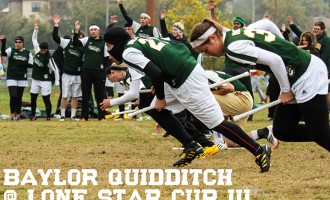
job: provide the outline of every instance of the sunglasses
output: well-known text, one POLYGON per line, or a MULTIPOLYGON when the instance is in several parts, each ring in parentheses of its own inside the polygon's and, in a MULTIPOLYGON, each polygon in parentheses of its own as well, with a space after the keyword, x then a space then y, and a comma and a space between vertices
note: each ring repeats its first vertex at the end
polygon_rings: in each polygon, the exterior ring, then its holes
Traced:
POLYGON ((15 41, 15 43, 24 43, 21 41, 15 41))

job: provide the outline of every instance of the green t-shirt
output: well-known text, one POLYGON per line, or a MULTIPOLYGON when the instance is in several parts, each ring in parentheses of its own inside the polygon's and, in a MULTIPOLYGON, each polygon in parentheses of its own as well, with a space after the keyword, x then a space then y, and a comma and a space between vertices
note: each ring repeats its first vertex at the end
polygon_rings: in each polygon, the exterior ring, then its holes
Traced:
POLYGON ((65 47, 63 51, 64 57, 64 61, 63 72, 64 72, 71 75, 79 75, 81 70, 82 64, 82 59, 84 47, 78 46, 74 46, 72 40, 70 40, 69 44, 65 47))
POLYGON ((50 73, 48 65, 48 58, 44 55, 43 55, 38 52, 35 56, 34 59, 32 75, 32 77, 34 80, 47 81, 51 81, 50 73))
POLYGON ((103 39, 98 39, 96 40, 92 38, 89 38, 85 46, 84 51, 83 69, 85 69, 95 71, 105 71, 104 66, 105 56, 104 58, 105 43, 103 39))
POLYGON ((8 59, 7 78, 8 81, 9 79, 16 80, 27 80, 27 73, 28 63, 29 59, 30 51, 29 51, 25 49, 22 51, 18 51, 17 49, 13 48, 11 48, 11 54, 9 58, 8 59))

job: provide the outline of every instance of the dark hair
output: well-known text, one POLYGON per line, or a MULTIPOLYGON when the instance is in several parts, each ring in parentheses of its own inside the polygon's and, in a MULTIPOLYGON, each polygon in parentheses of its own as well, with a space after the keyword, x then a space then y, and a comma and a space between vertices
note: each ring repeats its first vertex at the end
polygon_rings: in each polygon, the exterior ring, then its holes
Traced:
POLYGON ((42 49, 48 49, 48 43, 47 42, 43 42, 39 44, 39 48, 42 49))
POLYGON ((105 71, 106 76, 107 75, 111 74, 111 66, 108 66, 105 71))
MULTIPOLYGON (((218 30, 214 33, 221 37, 223 36, 222 30, 222 26, 219 23, 208 17, 207 17, 200 23, 196 24, 193 28, 191 32, 190 41, 192 42, 196 40, 200 37, 212 26, 213 26, 218 30)), ((208 39, 207 41, 203 43, 203 44, 207 44, 205 43, 210 40, 208 39)))
POLYGON ((323 21, 316 21, 314 24, 314 26, 320 26, 320 27, 323 31, 325 29, 325 25, 323 21))
POLYGON ((309 31, 305 31, 307 32, 303 32, 300 37, 300 41, 299 44, 302 45, 303 45, 302 40, 303 37, 305 37, 309 44, 308 45, 306 48, 306 50, 309 50, 311 54, 315 54, 316 53, 315 51, 317 50, 315 50, 317 43, 316 39, 313 33, 309 31))

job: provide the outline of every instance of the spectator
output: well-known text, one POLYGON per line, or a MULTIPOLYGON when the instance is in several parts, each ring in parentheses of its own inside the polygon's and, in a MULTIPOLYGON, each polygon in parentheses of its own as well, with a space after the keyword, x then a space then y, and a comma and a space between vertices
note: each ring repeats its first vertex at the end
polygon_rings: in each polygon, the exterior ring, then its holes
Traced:
POLYGON ((50 95, 52 90, 51 73, 52 71, 55 75, 55 86, 59 86, 59 75, 57 67, 55 63, 51 58, 48 48, 48 43, 44 42, 39 44, 37 39, 38 35, 38 28, 39 30, 38 22, 34 22, 34 31, 32 37, 32 41, 34 48, 35 53, 33 67, 32 76, 32 80, 30 93, 31 97, 31 116, 30 120, 34 122, 37 118, 36 115, 36 111, 38 94, 41 92, 43 100, 45 104, 47 121, 51 120, 51 115, 52 105, 50 99, 50 95))
POLYGON ((98 25, 92 24, 89 28, 90 37, 78 38, 79 35, 80 23, 76 21, 75 25, 75 29, 73 41, 73 44, 77 46, 84 46, 84 51, 83 62, 81 76, 82 81, 81 85, 82 91, 82 115, 81 117, 82 121, 88 121, 89 115, 89 100, 91 96, 92 86, 94 84, 94 95, 97 103, 98 113, 98 121, 105 121, 105 113, 100 108, 100 104, 106 96, 105 91, 105 80, 106 76, 105 73, 105 69, 110 63, 109 56, 104 40, 100 36, 100 29, 98 25))
POLYGON ((27 69, 32 68, 33 64, 33 57, 29 50, 24 48, 24 38, 21 36, 15 36, 15 47, 10 47, 6 50, 6 38, 4 34, 0 34, 0 39, 2 44, 1 49, 1 55, 8 57, 7 75, 7 79, 6 83, 7 85, 10 97, 10 108, 11 116, 10 121, 19 121, 22 119, 20 118, 22 103, 22 99, 25 87, 28 87, 27 74, 27 69))
POLYGON ((155 27, 150 25, 150 15, 146 13, 141 13, 140 19, 140 23, 136 23, 138 22, 132 20, 128 15, 122 3, 122 0, 117 0, 117 2, 121 11, 122 14, 126 21, 127 21, 128 25, 132 27, 135 34, 135 35, 140 36, 144 36, 151 37, 149 36, 160 38, 161 36, 158 29, 155 27))
MULTIPOLYGON (((61 18, 57 15, 53 15, 53 19, 54 25, 52 36, 53 36, 53 40, 63 48, 63 52, 64 58, 63 65, 62 86, 61 84, 62 92, 61 106, 60 113, 61 117, 60 117, 59 121, 63 121, 65 120, 68 98, 71 97, 71 120, 79 121, 80 120, 76 115, 78 104, 78 97, 82 96, 81 87, 81 69, 82 65, 83 47, 74 45, 72 38, 60 38, 58 35, 58 29, 61 18)), ((85 36, 81 33, 79 33, 79 38, 85 36)))

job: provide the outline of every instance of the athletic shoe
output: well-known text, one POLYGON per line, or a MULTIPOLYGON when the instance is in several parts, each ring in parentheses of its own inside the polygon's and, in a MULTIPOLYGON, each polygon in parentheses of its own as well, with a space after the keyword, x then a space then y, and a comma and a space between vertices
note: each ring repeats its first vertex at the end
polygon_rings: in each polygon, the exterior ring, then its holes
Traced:
POLYGON ((79 118, 75 116, 73 117, 71 117, 71 121, 80 121, 80 118, 79 118))
POLYGON ((47 117, 46 120, 46 121, 50 121, 51 119, 51 117, 47 117))
POLYGON ((199 157, 203 152, 203 147, 199 144, 196 142, 194 141, 187 145, 187 146, 180 155, 181 159, 174 163, 173 166, 176 167, 182 167, 191 163, 194 159, 199 157))
POLYGON ((16 118, 12 117, 8 120, 11 121, 15 121, 15 119, 16 118))
POLYGON ((270 165, 271 167, 270 161, 271 153, 272 151, 270 146, 264 145, 266 146, 261 146, 261 147, 263 150, 264 151, 260 154, 256 156, 255 162, 259 165, 261 170, 260 172, 263 173, 269 171, 270 165))
POLYGON ((38 119, 37 118, 36 116, 31 116, 30 119, 30 121, 34 121, 38 119))
POLYGON ((224 150, 228 148, 228 147, 224 139, 224 138, 221 133, 216 131, 212 130, 213 134, 214 142, 217 146, 219 149, 224 150))
POLYGON ((81 120, 79 121, 83 122, 87 122, 89 120, 86 118, 81 118, 81 120))
POLYGON ((119 117, 115 119, 113 120, 115 121, 123 121, 125 119, 123 117, 119 117))
POLYGON ((60 122, 64 122, 65 121, 65 117, 63 116, 62 115, 59 119, 60 122))
POLYGON ((279 140, 276 138, 275 137, 273 134, 273 125, 269 125, 268 127, 267 125, 267 128, 269 132, 266 139, 267 139, 268 142, 272 145, 272 149, 276 149, 279 145, 279 140))
POLYGON ((18 117, 14 120, 17 121, 22 121, 22 118, 20 117, 18 117))
POLYGON ((203 150, 204 151, 200 156, 200 158, 208 158, 212 156, 213 155, 214 155, 220 151, 220 150, 217 145, 214 144, 213 146, 209 147, 204 147, 203 150))

